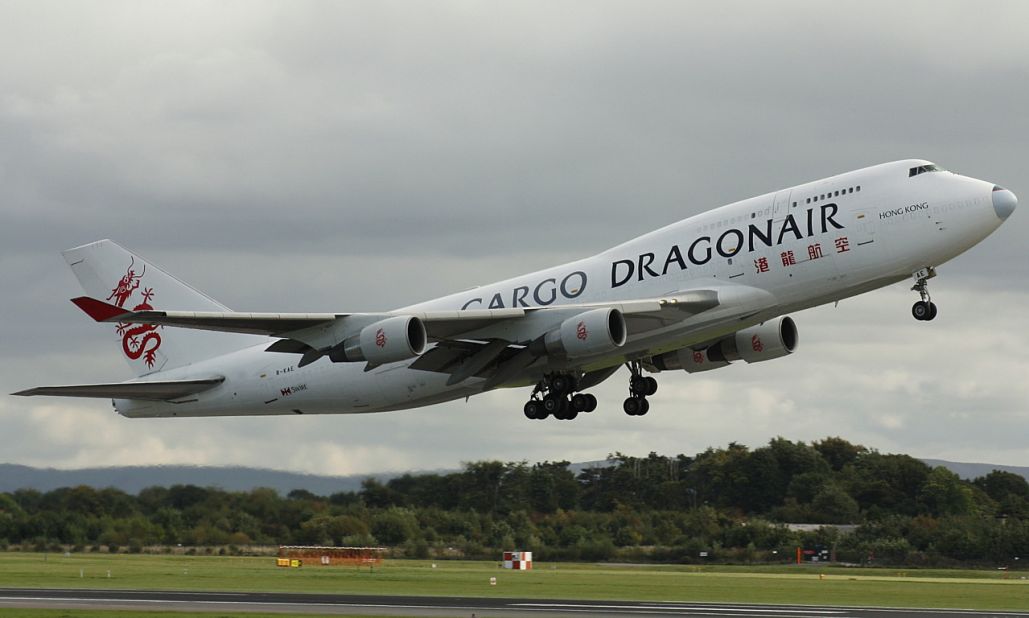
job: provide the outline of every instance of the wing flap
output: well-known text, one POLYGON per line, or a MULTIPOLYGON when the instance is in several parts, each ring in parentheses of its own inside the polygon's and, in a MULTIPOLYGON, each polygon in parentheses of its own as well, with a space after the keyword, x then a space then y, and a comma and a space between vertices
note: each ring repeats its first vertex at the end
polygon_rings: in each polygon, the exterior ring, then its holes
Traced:
POLYGON ((219 376, 211 378, 191 380, 148 381, 38 387, 17 392, 11 395, 24 396, 54 396, 117 399, 130 399, 160 401, 176 399, 209 390, 224 382, 225 377, 219 376))

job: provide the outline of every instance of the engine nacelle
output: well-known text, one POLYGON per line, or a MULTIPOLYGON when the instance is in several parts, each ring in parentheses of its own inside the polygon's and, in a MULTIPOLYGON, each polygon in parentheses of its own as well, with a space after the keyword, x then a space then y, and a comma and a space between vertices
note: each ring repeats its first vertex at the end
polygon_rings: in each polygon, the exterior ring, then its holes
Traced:
POLYGON ((730 362, 724 358, 714 345, 702 350, 696 350, 685 348, 663 354, 652 359, 653 364, 659 371, 682 370, 692 373, 701 372, 728 366, 730 362))
POLYGON ((379 321, 363 328, 358 335, 349 338, 329 351, 330 360, 334 362, 349 362, 366 361, 375 365, 385 364, 410 359, 423 353, 427 342, 426 330, 421 320, 413 316, 396 316, 379 321))
POLYGON ((687 348, 663 354, 652 359, 653 365, 660 371, 681 369, 691 373, 709 370, 727 366, 734 361, 743 360, 748 363, 765 361, 788 355, 796 349, 799 339, 795 323, 789 316, 781 318, 739 331, 730 337, 721 340, 703 350, 694 350, 687 348))
POLYGON ((792 353, 796 348, 799 341, 797 328, 794 321, 788 315, 775 320, 736 332, 735 336, 722 341, 719 345, 722 354, 726 360, 731 361, 741 359, 749 363, 764 361, 782 357, 792 353))
POLYGON ((599 308, 587 311, 564 321, 559 328, 546 334, 543 341, 546 353, 564 356, 568 358, 577 358, 610 352, 624 345, 627 333, 624 317, 620 311, 614 308, 599 308))

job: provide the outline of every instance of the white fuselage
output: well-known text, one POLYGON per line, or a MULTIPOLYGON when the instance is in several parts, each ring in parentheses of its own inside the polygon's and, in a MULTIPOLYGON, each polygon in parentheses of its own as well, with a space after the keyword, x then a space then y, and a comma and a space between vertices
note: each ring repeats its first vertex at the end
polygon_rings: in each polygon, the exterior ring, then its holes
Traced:
MULTIPOLYGON (((983 240, 1003 222, 992 202, 993 183, 946 172, 928 172, 909 177, 909 169, 929 162, 910 159, 866 168, 733 203, 667 226, 587 258, 404 308, 404 312, 571 305, 663 297, 714 280, 725 286, 741 285, 762 290, 774 296, 774 304, 741 321, 690 321, 632 335, 616 353, 578 361, 577 368, 595 370, 705 342, 783 314, 849 297, 905 279, 917 270, 940 265, 983 240)), ((410 368, 413 360, 383 365, 366 372, 364 363, 332 363, 327 358, 300 368, 297 355, 266 352, 267 343, 159 374, 160 379, 183 379, 214 374, 226 376, 224 384, 178 403, 116 400, 118 412, 131 417, 373 412, 409 408, 460 398, 483 391, 485 380, 472 378, 448 387, 448 374, 410 368)), ((545 369, 561 368, 559 360, 552 365, 531 367, 517 384, 534 383, 545 369)))

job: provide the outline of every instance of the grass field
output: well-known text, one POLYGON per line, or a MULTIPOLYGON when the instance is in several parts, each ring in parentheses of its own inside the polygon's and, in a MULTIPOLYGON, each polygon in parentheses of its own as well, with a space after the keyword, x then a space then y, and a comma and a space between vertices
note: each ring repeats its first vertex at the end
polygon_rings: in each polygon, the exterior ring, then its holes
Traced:
MULTIPOLYGON (((20 618, 152 618, 156 616, 167 618, 283 618, 284 614, 248 614, 244 612, 168 612, 161 610, 150 612, 137 612, 114 610, 26 610, 21 608, 17 609, 7 610, 0 608, 0 616, 8 616, 20 618)), ((356 614, 350 614, 345 618, 390 618, 379 614, 372 616, 363 616, 356 614)), ((304 618, 317 618, 321 616, 327 616, 331 614, 304 614, 304 618)), ((340 618, 340 614, 332 614, 332 618, 340 618)), ((405 618, 402 616, 394 616, 393 618, 405 618)))
MULTIPOLYGON (((75 554, 68 556, 0 552, 0 587, 260 591, 541 598, 564 599, 772 603, 1029 610, 1029 573, 992 571, 916 570, 779 566, 650 566, 573 564, 538 564, 535 570, 523 572, 504 571, 491 562, 439 561, 435 569, 429 561, 388 561, 373 572, 366 569, 312 566, 296 569, 277 568, 273 558, 140 555, 75 554), (488 584, 491 577, 498 578, 495 587, 488 584)), ((78 618, 89 615, 69 612, 39 616, 69 615, 78 618)))

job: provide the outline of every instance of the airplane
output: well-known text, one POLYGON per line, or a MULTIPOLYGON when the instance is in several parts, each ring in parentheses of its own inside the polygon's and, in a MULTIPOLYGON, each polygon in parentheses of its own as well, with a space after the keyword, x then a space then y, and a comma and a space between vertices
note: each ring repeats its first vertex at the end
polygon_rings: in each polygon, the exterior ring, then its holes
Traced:
POLYGON ((597 398, 588 391, 627 366, 630 380, 622 411, 631 416, 647 415, 658 381, 648 373, 709 371, 738 361, 761 362, 793 354, 799 342, 797 323, 785 314, 848 298, 911 278, 919 300, 911 307, 914 319, 931 322, 939 313, 927 287, 939 266, 984 240, 1014 212, 1018 200, 1011 191, 989 182, 949 172, 926 160, 910 159, 876 165, 746 199, 676 222, 587 258, 385 313, 237 313, 110 241, 103 240, 62 252, 87 295, 71 300, 94 320, 107 324, 137 378, 125 382, 38 387, 13 394, 110 398, 116 411, 125 417, 189 417, 245 415, 363 413, 407 409, 463 398, 498 388, 533 387, 522 413, 528 418, 568 420, 597 409, 597 398))

